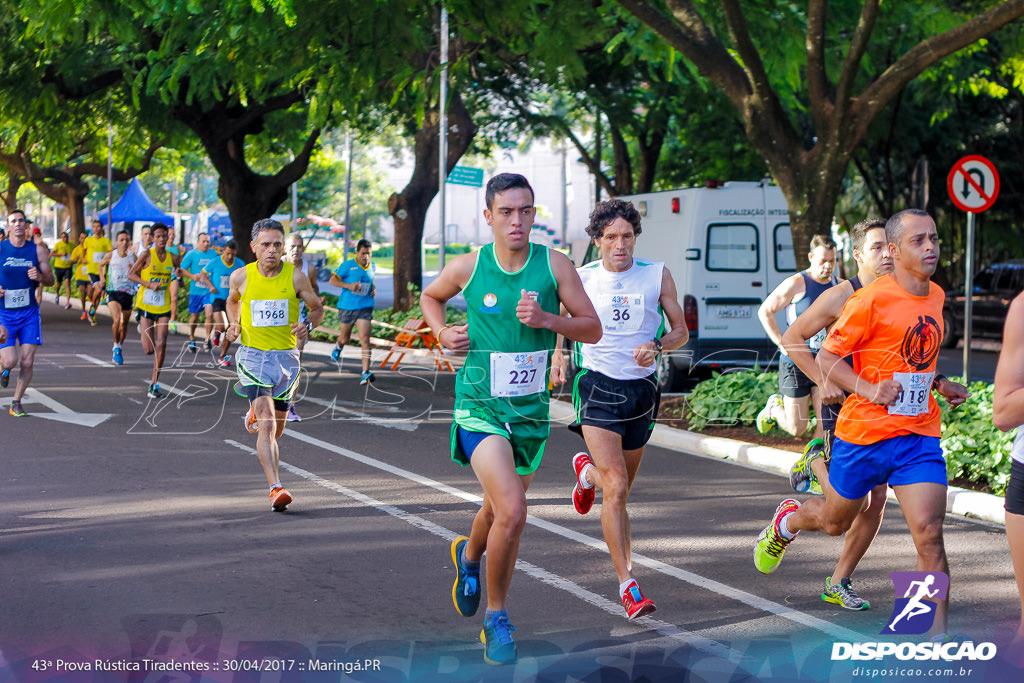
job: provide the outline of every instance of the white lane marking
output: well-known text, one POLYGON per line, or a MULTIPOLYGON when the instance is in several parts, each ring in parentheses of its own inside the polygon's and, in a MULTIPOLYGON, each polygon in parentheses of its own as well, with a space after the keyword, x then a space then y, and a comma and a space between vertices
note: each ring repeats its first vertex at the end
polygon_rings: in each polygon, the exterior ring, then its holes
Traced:
POLYGON ((113 363, 101 360, 90 355, 84 354, 74 354, 79 358, 93 364, 103 367, 116 367, 113 363))
MULTIPOLYGON (((285 462, 281 460, 280 467, 298 476, 392 516, 450 542, 455 540, 460 534, 423 518, 382 502, 285 462)), ((516 569, 555 588, 565 591, 614 616, 622 617, 622 606, 542 568, 520 559, 516 564, 516 569)), ((635 622, 649 627, 661 634, 705 652, 732 661, 739 661, 743 655, 723 644, 685 630, 676 625, 650 617, 642 617, 635 622)), ((475 498, 477 503, 481 502, 480 498, 389 465, 381 468, 420 483, 426 483, 447 492, 456 491, 463 499, 475 498)), ((224 439, 226 443, 252 455, 256 454, 255 449, 230 439, 224 439)), ((347 450, 345 455, 358 456, 353 459, 370 464, 386 465, 347 450)), ((309 438, 316 446, 324 442, 292 432, 305 442, 309 438)))
MULTIPOLYGON (((719 594, 758 610, 781 617, 846 641, 857 641, 863 637, 859 633, 722 583, 656 560, 638 553, 632 553, 633 562, 699 587, 719 594)), ((293 430, 284 433, 306 443, 449 494, 461 499, 478 504, 482 503, 482 498, 447 485, 293 430)), ((527 522, 537 527, 601 551, 606 551, 605 541, 528 514, 527 522)))
MULTIPOLYGON (((307 402, 333 409, 333 410, 351 415, 358 419, 355 421, 365 422, 382 427, 410 432, 418 429, 418 421, 400 418, 392 419, 368 415, 360 410, 355 410, 341 406, 341 402, 334 400, 330 401, 304 395, 301 402, 307 402)), ((390 406, 382 406, 385 412, 397 412, 397 408, 390 406)))
POLYGON ((35 388, 28 387, 22 400, 26 403, 38 403, 50 409, 52 413, 35 412, 32 416, 93 428, 110 418, 113 414, 91 413, 79 413, 69 408, 35 388))

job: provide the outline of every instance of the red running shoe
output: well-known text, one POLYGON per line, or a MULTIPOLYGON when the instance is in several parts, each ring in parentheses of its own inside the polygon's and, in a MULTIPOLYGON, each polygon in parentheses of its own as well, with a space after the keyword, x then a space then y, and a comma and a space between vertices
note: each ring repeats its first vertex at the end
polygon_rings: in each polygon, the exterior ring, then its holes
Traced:
POLYGON ((592 486, 587 488, 582 485, 583 479, 581 475, 582 471, 587 464, 594 464, 590 457, 586 452, 580 452, 575 455, 572 462, 577 481, 572 492, 572 499, 575 510, 580 514, 584 515, 588 513, 592 507, 595 501, 596 491, 596 487, 592 486))
POLYGON ((640 617, 653 613, 656 609, 655 603, 643 596, 636 581, 632 580, 623 594, 622 599, 623 605, 629 620, 633 620, 640 617))

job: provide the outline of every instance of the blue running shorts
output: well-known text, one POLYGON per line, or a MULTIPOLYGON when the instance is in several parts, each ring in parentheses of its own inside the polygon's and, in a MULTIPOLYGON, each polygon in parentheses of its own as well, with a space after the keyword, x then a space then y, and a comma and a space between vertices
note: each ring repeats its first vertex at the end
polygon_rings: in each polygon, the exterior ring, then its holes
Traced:
POLYGON ((198 294, 196 295, 189 295, 188 304, 188 310, 190 314, 198 314, 204 311, 205 306, 207 303, 207 294, 198 294))
POLYGON ((857 500, 866 496, 877 485, 887 483, 892 486, 920 483, 935 483, 947 486, 947 468, 939 442, 939 438, 914 434, 897 435, 869 445, 857 445, 836 438, 833 446, 829 476, 831 484, 838 494, 849 500, 857 500))
POLYGON ((8 334, 7 339, 0 347, 4 348, 13 347, 18 343, 22 344, 41 345, 41 318, 36 308, 32 313, 25 315, 6 315, 0 316, 0 322, 7 330, 8 334))

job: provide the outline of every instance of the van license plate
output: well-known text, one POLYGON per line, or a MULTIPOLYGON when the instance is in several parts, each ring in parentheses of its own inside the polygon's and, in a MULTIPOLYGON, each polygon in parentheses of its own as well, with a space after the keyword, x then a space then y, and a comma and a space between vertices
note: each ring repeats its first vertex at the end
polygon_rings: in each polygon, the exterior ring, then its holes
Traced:
POLYGON ((719 306, 717 309, 717 316, 720 318, 734 319, 741 318, 750 318, 751 314, 750 307, 746 306, 719 306))

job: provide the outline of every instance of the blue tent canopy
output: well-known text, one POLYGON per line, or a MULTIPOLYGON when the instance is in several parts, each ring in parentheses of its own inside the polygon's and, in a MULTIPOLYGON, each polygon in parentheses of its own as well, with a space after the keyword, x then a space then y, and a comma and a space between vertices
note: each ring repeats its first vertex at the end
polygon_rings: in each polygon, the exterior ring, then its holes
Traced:
MULTIPOLYGON (((161 222, 171 226, 175 225, 173 217, 156 207, 145 192, 138 178, 133 178, 124 194, 111 208, 111 219, 113 223, 124 222, 161 222)), ((103 225, 107 225, 108 215, 106 208, 98 211, 98 219, 103 225)))

